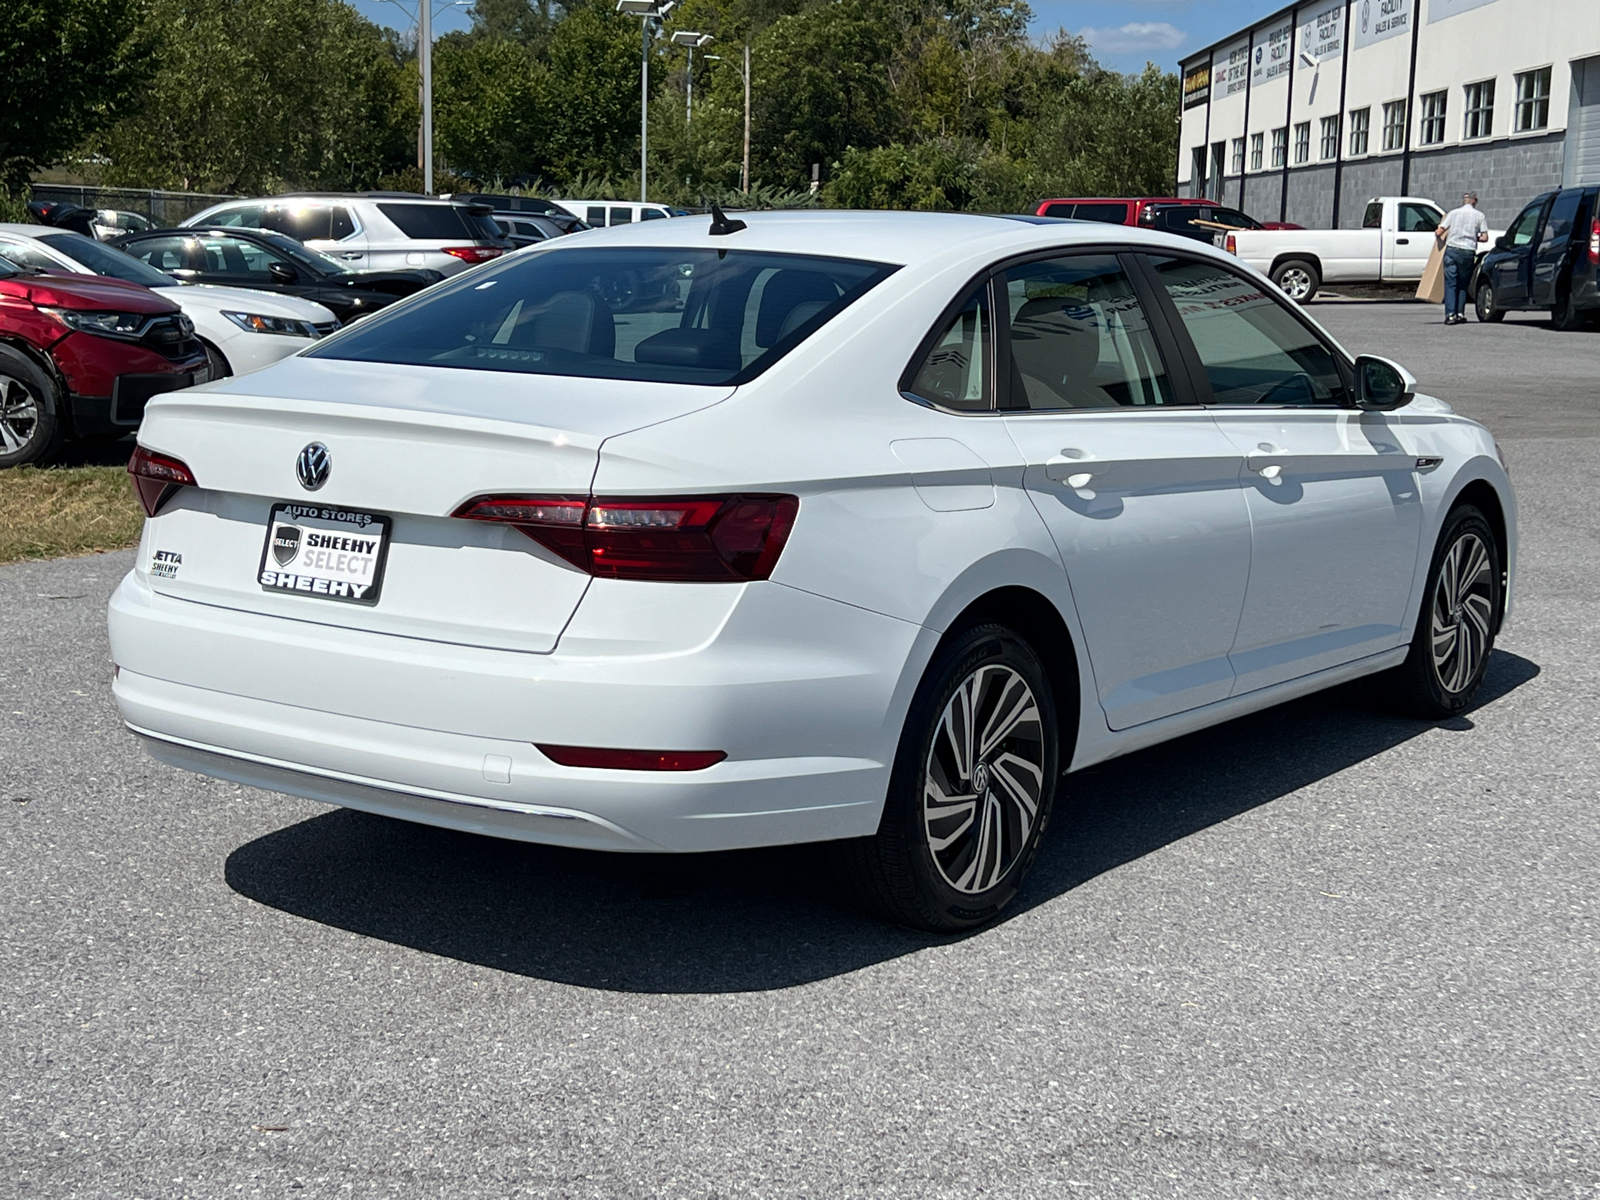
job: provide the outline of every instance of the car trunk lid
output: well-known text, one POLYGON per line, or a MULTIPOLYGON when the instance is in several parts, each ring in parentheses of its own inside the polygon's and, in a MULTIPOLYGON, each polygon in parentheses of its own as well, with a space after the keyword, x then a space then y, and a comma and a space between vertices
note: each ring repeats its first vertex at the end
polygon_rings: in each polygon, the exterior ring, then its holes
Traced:
POLYGON ((161 397, 151 404, 140 432, 140 444, 186 463, 199 486, 181 490, 151 523, 139 569, 156 592, 173 598, 374 633, 537 653, 550 652, 588 585, 589 576, 511 527, 450 518, 466 499, 487 494, 588 495, 601 444, 606 438, 715 403, 733 389, 296 358, 218 386, 161 397), (371 555, 382 576, 372 594, 338 596, 262 582, 267 572, 311 576, 334 559, 310 560, 312 544, 371 555), (325 482, 310 491, 297 478, 297 459, 313 443, 325 447, 330 462, 325 482), (286 504, 277 524, 295 529, 267 544, 274 508, 286 504), (300 538, 306 552, 284 557, 300 538))

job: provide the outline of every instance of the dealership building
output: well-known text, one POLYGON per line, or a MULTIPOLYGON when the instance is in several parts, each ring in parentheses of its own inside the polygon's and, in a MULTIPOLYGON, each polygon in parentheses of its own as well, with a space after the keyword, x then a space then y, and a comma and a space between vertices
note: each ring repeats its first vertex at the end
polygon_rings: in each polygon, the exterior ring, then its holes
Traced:
POLYGON ((1311 228, 1359 227, 1367 199, 1381 195, 1419 195, 1453 208, 1464 190, 1475 190, 1491 225, 1503 228, 1535 194, 1564 185, 1600 182, 1600 0, 1311 0, 1280 11, 1182 61, 1183 103, 1177 176, 1180 194, 1215 198, 1264 221, 1292 221, 1311 228))

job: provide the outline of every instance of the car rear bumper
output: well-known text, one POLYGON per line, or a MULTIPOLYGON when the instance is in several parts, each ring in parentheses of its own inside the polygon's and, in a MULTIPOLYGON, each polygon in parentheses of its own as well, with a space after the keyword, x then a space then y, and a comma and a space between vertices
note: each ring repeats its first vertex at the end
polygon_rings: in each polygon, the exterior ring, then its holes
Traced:
POLYGON ((715 638, 685 653, 602 656, 480 650, 285 620, 159 596, 131 574, 111 599, 110 620, 116 698, 127 723, 158 759, 204 774, 409 820, 521 840, 612 850, 705 851, 868 835, 877 825, 901 722, 916 675, 907 664, 931 652, 930 630, 772 584, 749 588, 715 638), (725 750, 729 758, 699 772, 633 771, 560 767, 536 750, 535 743, 625 748, 725 750))

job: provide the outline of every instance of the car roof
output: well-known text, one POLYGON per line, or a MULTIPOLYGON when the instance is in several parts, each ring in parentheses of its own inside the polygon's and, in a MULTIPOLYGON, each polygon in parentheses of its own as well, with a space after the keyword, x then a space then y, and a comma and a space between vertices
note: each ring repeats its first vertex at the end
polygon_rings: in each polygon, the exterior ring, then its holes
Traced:
POLYGON ((270 196, 233 198, 208 207, 214 208, 243 204, 274 204, 287 201, 308 200, 398 200, 415 203, 423 203, 469 207, 475 202, 449 199, 417 193, 374 191, 370 192, 295 192, 270 196))
POLYGON ((552 239, 547 250, 528 249, 527 253, 560 252, 564 247, 596 249, 605 246, 646 246, 741 250, 836 257, 909 266, 943 260, 960 251, 1003 253, 1074 244, 1147 244, 1154 248, 1183 248, 1187 253, 1210 248, 1191 240, 1130 226, 1014 215, 842 210, 743 211, 737 216, 748 228, 729 235, 710 236, 710 216, 690 216, 667 221, 642 222, 586 232, 579 238, 552 239))
POLYGON ((23 237, 34 238, 44 234, 68 234, 75 237, 85 237, 85 235, 55 226, 17 223, 0 223, 0 233, 10 234, 23 237))

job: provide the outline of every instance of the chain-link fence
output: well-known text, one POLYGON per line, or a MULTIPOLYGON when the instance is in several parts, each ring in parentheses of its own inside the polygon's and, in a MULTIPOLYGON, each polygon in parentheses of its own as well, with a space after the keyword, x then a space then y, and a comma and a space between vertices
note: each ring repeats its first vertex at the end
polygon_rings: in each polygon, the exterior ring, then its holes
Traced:
POLYGON ((211 205, 234 197, 229 195, 159 190, 34 183, 31 187, 33 200, 70 202, 87 208, 129 211, 145 216, 158 226, 170 226, 211 205))

